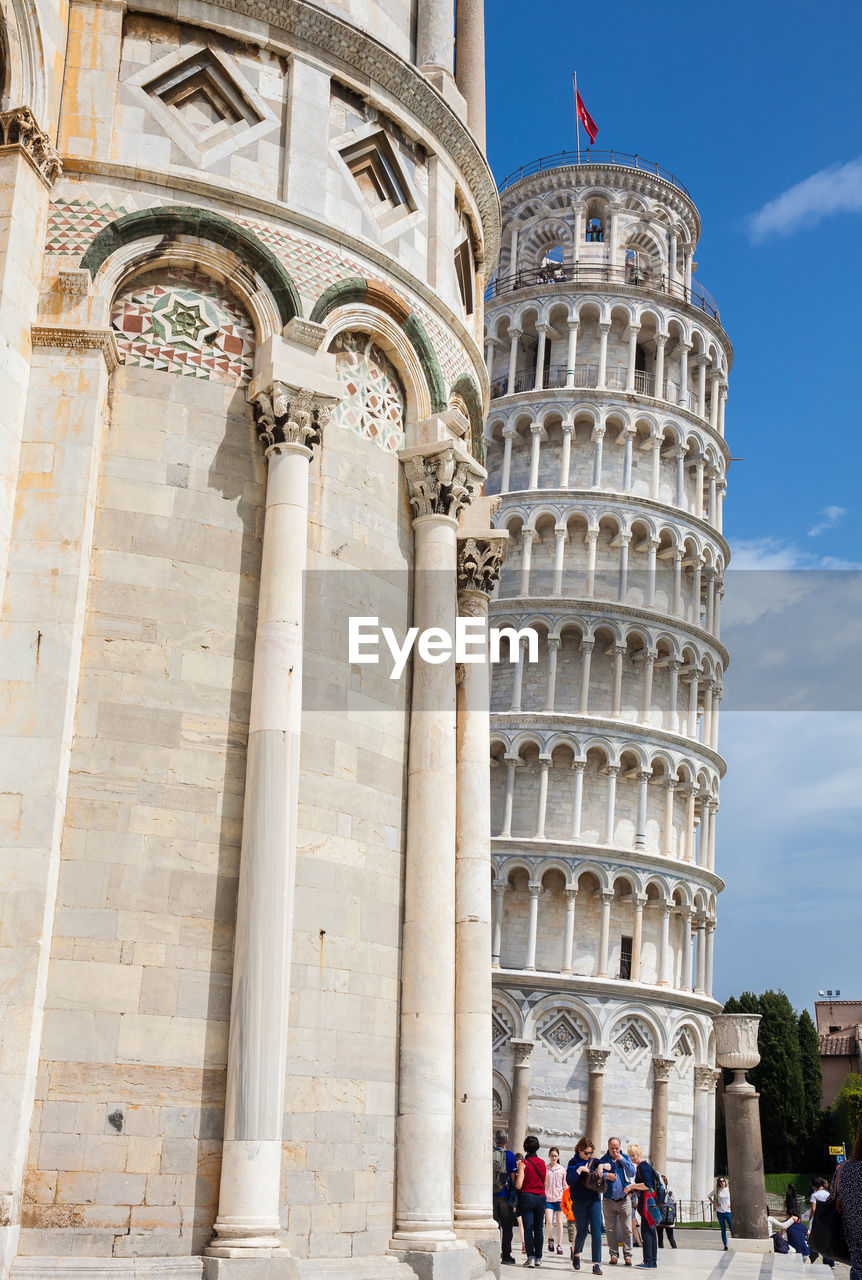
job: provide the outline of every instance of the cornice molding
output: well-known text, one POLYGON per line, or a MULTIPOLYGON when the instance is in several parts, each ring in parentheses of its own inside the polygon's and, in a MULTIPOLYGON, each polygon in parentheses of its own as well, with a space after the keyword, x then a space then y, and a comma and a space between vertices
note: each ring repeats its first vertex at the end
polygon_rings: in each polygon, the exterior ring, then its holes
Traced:
POLYGON ((560 995, 577 994, 579 998, 603 997, 615 999, 627 1007, 643 1000, 646 1009, 654 1009, 656 1005, 664 1009, 674 1009, 699 1012, 710 1017, 721 1009, 719 1002, 709 997, 672 988, 623 980, 603 979, 580 975, 569 975, 512 969, 492 969, 492 989, 515 987, 520 991, 529 990, 555 992, 560 995))
POLYGON ((31 329, 31 339, 34 347, 68 348, 80 350, 97 350, 102 353, 109 375, 120 365, 119 351, 113 329, 82 328, 67 326, 55 326, 33 325, 31 329))

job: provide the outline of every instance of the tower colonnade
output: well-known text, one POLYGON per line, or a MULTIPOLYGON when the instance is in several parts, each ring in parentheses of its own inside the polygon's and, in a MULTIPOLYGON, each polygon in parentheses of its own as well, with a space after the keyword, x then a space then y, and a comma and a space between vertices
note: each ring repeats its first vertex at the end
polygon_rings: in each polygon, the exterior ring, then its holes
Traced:
POLYGON ((509 555, 491 611, 494 624, 517 632, 515 661, 495 667, 492 684, 491 781, 496 1096, 501 1114, 514 1115, 515 1143, 524 1126, 565 1142, 586 1132, 599 1145, 611 1131, 641 1142, 683 1198, 702 1198, 710 1185, 715 1055, 710 1030, 717 897, 724 885, 717 869, 717 818, 724 763, 718 753, 718 718, 728 654, 721 640, 721 605, 729 550, 721 528, 730 452, 724 439, 727 378, 733 354, 710 296, 691 284, 692 256, 701 225, 689 195, 671 176, 598 161, 560 166, 521 175, 503 189, 503 255, 486 306, 486 353, 493 400, 485 431, 489 491, 501 494, 497 525, 509 532, 509 555))

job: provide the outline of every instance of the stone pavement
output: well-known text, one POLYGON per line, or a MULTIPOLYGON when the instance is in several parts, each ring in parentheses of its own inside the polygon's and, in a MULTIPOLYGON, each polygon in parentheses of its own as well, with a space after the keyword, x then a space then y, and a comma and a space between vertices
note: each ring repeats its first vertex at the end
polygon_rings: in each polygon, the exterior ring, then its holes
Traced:
MULTIPOLYGON (((816 1280, 825 1280, 828 1274, 819 1262, 813 1268, 797 1254, 782 1255, 716 1251, 712 1249, 666 1248, 659 1255, 658 1274, 672 1275, 677 1280, 786 1280, 809 1280, 809 1275, 816 1280)), ((574 1274, 567 1252, 564 1256, 543 1257, 540 1271, 561 1277, 574 1274)), ((601 1268, 605 1277, 640 1276, 644 1272, 636 1267, 610 1266, 605 1259, 601 1268)), ((847 1280, 850 1269, 837 1264, 833 1273, 835 1280, 847 1280)), ((589 1246, 579 1274, 586 1278, 592 1276, 592 1265, 588 1260, 589 1246)), ((518 1272, 514 1267, 501 1268, 503 1278, 516 1276, 518 1272)))

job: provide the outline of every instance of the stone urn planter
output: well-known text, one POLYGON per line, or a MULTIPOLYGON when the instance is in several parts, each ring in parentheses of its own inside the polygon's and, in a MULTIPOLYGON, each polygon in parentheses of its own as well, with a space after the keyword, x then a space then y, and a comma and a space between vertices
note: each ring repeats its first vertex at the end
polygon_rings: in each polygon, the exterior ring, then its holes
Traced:
POLYGON ((716 1041, 716 1061, 719 1066, 735 1071, 734 1082, 727 1089, 751 1091, 753 1087, 745 1080, 745 1073, 759 1064, 758 1034, 761 1015, 751 1014, 720 1014, 713 1017, 716 1041))

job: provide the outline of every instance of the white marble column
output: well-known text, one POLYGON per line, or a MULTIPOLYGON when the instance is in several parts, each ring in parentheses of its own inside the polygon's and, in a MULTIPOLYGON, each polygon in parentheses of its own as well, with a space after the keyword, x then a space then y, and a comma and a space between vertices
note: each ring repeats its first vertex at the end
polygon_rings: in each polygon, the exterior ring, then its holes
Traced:
POLYGON ((668 335, 660 333, 656 335, 655 373, 655 396, 659 399, 665 399, 665 351, 668 335))
POLYGON ((706 995, 711 999, 713 994, 714 950, 714 937, 716 926, 715 920, 709 919, 706 925, 706 947, 705 970, 705 982, 704 987, 706 995))
POLYGON ((545 840, 545 828, 547 804, 549 772, 551 764, 550 757, 539 757, 540 771, 535 838, 545 840))
POLYGON ((502 929, 505 906, 505 894, 508 886, 506 882, 495 879, 493 884, 494 892, 494 913, 492 943, 492 968, 499 969, 502 943, 502 929))
POLYGON ((465 662, 456 697, 457 732, 456 751, 455 970, 454 1184, 454 1218, 456 1233, 493 1233, 494 1227, 487 1170, 492 1159, 491 1128, 487 1121, 492 1105, 492 1052, 487 1035, 493 1010, 489 959, 492 948, 491 895, 489 735, 490 693, 487 629, 489 595, 498 581, 505 549, 505 538, 490 529, 458 536, 458 613, 483 626, 484 643, 472 647, 479 662, 465 662))
MULTIPOLYGON (((514 1055, 512 1089, 508 1131, 510 1149, 514 1151, 522 1151, 526 1134, 529 1091, 530 1063, 530 1055, 534 1046, 534 1041, 511 1038, 509 1043, 514 1055)), ((488 1121, 490 1129, 490 1112, 488 1121)))
POLYGON ((498 836, 506 838, 511 837, 511 827, 513 811, 514 786, 516 768, 522 763, 519 756, 506 755, 505 758, 507 770, 505 788, 502 826, 498 836))
POLYGON ((680 373, 680 379, 679 398, 678 403, 680 407, 688 408, 688 354, 691 349, 690 345, 681 342, 679 347, 680 359, 679 365, 680 373))
POLYGON ((597 384, 597 389, 606 389, 606 383, 608 336, 612 325, 608 322, 603 322, 599 324, 600 343, 597 384))
POLYGON ((571 838, 574 842, 580 839, 581 831, 583 795, 583 783, 586 760, 575 760, 572 765, 572 771, 574 775, 571 838))
POLYGON ((419 0, 417 15, 416 42, 416 65, 421 68, 442 69, 452 75, 454 70, 455 5, 452 0, 419 0))
POLYGON ((506 494, 510 491, 511 477, 511 465, 513 441, 519 435, 515 427, 507 425, 503 430, 504 449, 501 480, 501 494, 506 494))
POLYGON ((666 856, 673 856, 674 834, 674 797, 677 780, 671 776, 664 781, 665 797, 664 816, 662 838, 662 853, 666 856))
POLYGON ((619 537, 620 558, 619 563, 618 592, 618 603, 626 603, 628 579, 629 547, 632 535, 622 533, 619 537))
POLYGON ((571 454, 572 441, 574 434, 574 424, 570 422, 564 422, 562 426, 562 443, 560 477, 559 485, 561 489, 569 488, 570 478, 571 454))
POLYGON ((280 1179, 294 896, 302 689, 304 590, 308 520, 308 463, 330 411, 330 403, 275 381, 257 392, 254 402, 256 426, 269 463, 252 686, 234 954, 224 1128, 218 1214, 209 1254, 219 1257, 264 1257, 280 1247, 280 1179))
POLYGON ((697 946, 695 991, 699 994, 706 994, 706 949, 705 945, 706 929, 706 918, 699 914, 696 919, 697 946))
POLYGON ((571 974, 573 967, 574 934, 576 905, 578 889, 566 886, 566 910, 562 953, 561 974, 571 974))
POLYGON ((673 905, 670 900, 664 899, 659 903, 661 916, 660 921, 660 936, 658 960, 658 966, 657 985, 668 985, 668 972, 670 955, 669 936, 669 920, 673 905))
POLYGON ((609 956, 609 938, 611 906, 614 899, 613 891, 602 891, 601 899, 600 934, 599 938, 597 962, 597 976, 604 978, 608 976, 609 956))
POLYGON ((605 427, 598 425, 593 428, 592 439, 594 446, 592 488, 601 488, 602 482, 602 467, 603 441, 605 433, 605 427))
POLYGON ((636 826, 634 840, 634 849, 642 851, 646 849, 646 829, 648 786, 651 775, 651 770, 639 770, 636 775, 638 784, 636 826))
POLYGON ((673 571, 674 575, 673 598, 673 615, 680 618, 684 617, 684 608, 682 582, 683 578, 682 568, 684 553, 681 549, 675 549, 673 553, 674 562, 673 571))
POLYGON ((548 649, 548 673, 546 698, 544 710, 547 714, 554 712, 558 652, 561 644, 559 637, 550 636, 547 641, 548 649))
POLYGON ((640 325, 630 325, 627 331, 628 347, 626 390, 629 393, 633 393, 635 389, 636 359, 637 347, 637 338, 640 331, 640 325))
POLYGON ((514 667, 512 701, 510 711, 518 713, 521 709, 525 653, 527 642, 526 638, 518 640, 517 654, 514 667))
POLYGON ((587 597, 592 597, 595 589, 595 582, 598 530, 589 529, 585 536, 587 549, 587 563, 585 593, 587 597))
POLYGON ((702 419, 706 419, 706 383, 708 358, 704 355, 699 355, 696 360, 698 377, 697 400, 697 413, 702 419))
POLYGON ((671 1072, 675 1064, 675 1059, 669 1058, 654 1057, 652 1061, 653 1071, 653 1090, 649 1155, 650 1162, 661 1173, 667 1168, 668 1088, 671 1072))
POLYGON ((510 346, 507 391, 507 395, 513 395, 515 388, 519 343, 523 332, 516 328, 509 328, 510 346))
POLYGON ((536 954, 538 923, 538 903, 542 888, 541 884, 531 881, 528 886, 530 899, 529 904, 528 931, 526 953, 524 968, 529 971, 535 971, 536 965, 536 954))
POLYGON ((580 689, 578 715, 588 715, 591 659, 594 644, 594 640, 582 640, 580 651, 582 656, 580 689))
POLYGON ((692 913, 690 908, 684 907, 680 913, 682 921, 682 946, 681 969, 681 989, 685 991, 691 991, 693 987, 692 980, 692 932, 691 927, 692 913))
POLYGON ((653 608, 655 604, 656 570, 657 556, 659 541, 656 539, 648 539, 647 585, 645 604, 647 608, 653 608))
POLYGON ((611 646, 606 653, 613 657, 612 691, 610 713, 610 718, 619 718, 621 710, 622 682, 623 672, 623 660, 627 652, 627 645, 618 643, 611 646))
POLYGON ((521 561, 519 595, 528 597, 529 591, 530 575, 533 543, 536 537, 535 531, 531 529, 523 529, 521 536, 521 561))
MULTIPOLYGON (((414 658, 411 698, 404 877, 399 1064, 399 1112, 396 1124, 396 1227, 392 1247, 399 1251, 433 1251, 454 1245, 452 1144, 454 1104, 456 860, 456 696, 454 663, 431 664, 414 658)), ((462 447, 451 440, 410 447, 400 452, 413 516, 414 542, 414 624, 420 631, 434 627, 454 636, 456 609, 456 535, 460 511, 477 495, 486 473, 462 447)))
POLYGON ((608 779, 606 803, 606 825, 604 843, 610 845, 614 842, 615 822, 616 783, 620 767, 616 765, 608 765, 605 770, 608 779))
POLYGON ((684 857, 686 861, 694 862, 695 852, 695 813, 696 787, 689 783, 683 792, 686 798, 686 809, 684 835, 684 857))
POLYGON ((621 433, 623 441, 623 465, 622 488, 623 492, 629 492, 632 485, 633 443, 636 434, 634 428, 628 427, 621 433))
POLYGON ((708 1145, 708 1125, 710 1105, 713 1099, 714 1085, 713 1081, 714 1071, 712 1067, 701 1064, 694 1064, 694 1106, 692 1148, 692 1172, 691 1197, 695 1202, 705 1200, 713 1188, 713 1172, 711 1166, 707 1167, 708 1145))
POLYGON ((555 555, 553 573, 552 595, 558 596, 562 595, 563 585, 565 547, 568 539, 567 527, 555 528, 555 555))
POLYGON ((652 711, 652 697, 654 668, 658 655, 655 649, 644 650, 642 680, 642 695, 640 713, 640 717, 642 725, 649 725, 652 711))
POLYGON ((575 386, 577 342, 579 327, 579 319, 568 321, 568 336, 566 382, 566 387, 571 388, 575 386))
POLYGON ((661 488, 662 435, 656 435, 647 440, 641 447, 643 449, 649 447, 652 451, 652 459, 650 489, 650 496, 653 501, 659 501, 661 488))
POLYGON ((603 1092, 604 1074, 606 1063, 611 1053, 610 1049, 589 1048, 587 1052, 588 1064, 588 1087, 586 1133, 594 1144, 596 1151, 605 1149, 601 1136, 603 1127, 603 1092))
POLYGON ((483 151, 485 147, 485 31, 484 0, 457 0, 455 23, 455 83, 467 102, 467 125, 483 151))
POLYGON ((548 338, 552 335, 553 331, 548 324, 541 323, 536 326, 538 336, 535 371, 534 390, 541 390, 544 386, 544 374, 545 356, 548 338))
POLYGON ((540 453, 541 441, 546 438, 546 433, 542 424, 535 422, 530 426, 531 436, 531 454, 529 482, 528 487, 532 490, 539 488, 540 453))

